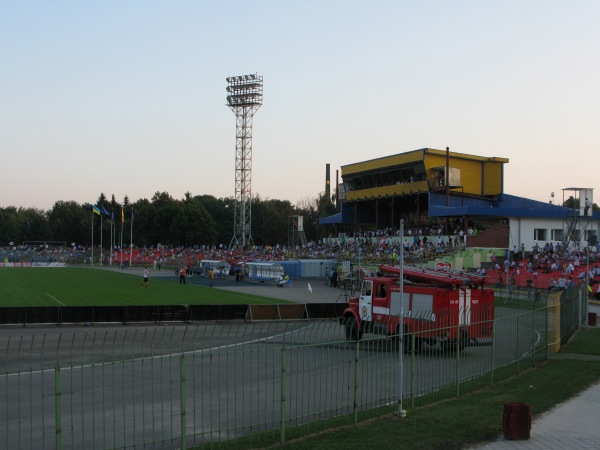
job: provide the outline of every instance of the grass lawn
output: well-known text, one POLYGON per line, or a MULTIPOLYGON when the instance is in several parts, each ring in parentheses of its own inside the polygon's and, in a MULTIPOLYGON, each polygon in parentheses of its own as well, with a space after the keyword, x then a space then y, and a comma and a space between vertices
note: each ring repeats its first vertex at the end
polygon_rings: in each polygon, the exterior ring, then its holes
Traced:
POLYGON ((143 278, 138 274, 83 268, 2 268, 0 272, 0 307, 81 306, 163 305, 178 304, 209 304, 213 305, 236 304, 274 304, 289 303, 282 300, 206 287, 189 283, 185 287, 171 280, 158 278, 150 278, 150 288, 139 288, 143 278))

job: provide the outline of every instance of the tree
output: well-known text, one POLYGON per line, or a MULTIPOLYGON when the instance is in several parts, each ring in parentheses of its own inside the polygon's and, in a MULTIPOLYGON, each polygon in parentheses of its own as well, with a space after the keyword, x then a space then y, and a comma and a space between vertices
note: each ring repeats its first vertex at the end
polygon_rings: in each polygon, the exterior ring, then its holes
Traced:
POLYGON ((308 241, 317 240, 319 236, 319 226, 318 222, 319 218, 319 204, 317 196, 310 198, 306 197, 298 201, 296 205, 297 214, 303 216, 304 228, 305 234, 308 241))
POLYGON ((91 206, 87 211, 75 201, 57 201, 47 213, 48 221, 55 241, 64 241, 68 243, 74 242, 78 245, 89 245, 90 237, 90 231, 89 224, 91 212, 91 206))
POLYGON ((0 245, 7 245, 11 242, 16 243, 20 241, 20 235, 17 211, 16 207, 8 207, 6 208, 0 208, 0 245))
POLYGON ((178 242, 186 246, 205 245, 211 245, 215 244, 216 232, 216 225, 213 219, 208 213, 203 205, 192 202, 182 205, 174 219, 171 228, 173 234, 178 240, 178 242))
POLYGON ((108 206, 108 202, 104 193, 101 193, 99 196, 97 201, 96 204, 99 208, 108 206))
POLYGON ((193 201, 203 206, 214 222, 215 230, 214 228, 215 243, 229 244, 233 235, 233 230, 234 198, 220 198, 218 199, 210 195, 195 196, 193 201))
POLYGON ((180 203, 175 200, 166 192, 156 192, 151 200, 154 213, 151 224, 148 224, 151 231, 152 242, 155 243, 161 242, 176 245, 181 245, 179 237, 175 235, 176 231, 173 227, 173 220, 179 213, 180 203))
POLYGON ((251 232, 254 243, 258 245, 274 245, 276 244, 287 245, 288 223, 289 217, 297 213, 289 201, 275 200, 268 200, 262 201, 258 195, 252 200, 252 228, 251 232))
POLYGON ((579 209, 580 205, 580 199, 578 198, 574 198, 574 196, 569 196, 564 202, 562 206, 567 208, 574 209, 579 209))
MULTIPOLYGON (((231 197, 219 198, 209 195, 193 195, 188 191, 181 200, 176 200, 167 192, 156 191, 151 200, 141 199, 132 204, 126 194, 121 205, 112 194, 109 199, 101 192, 95 205, 106 210, 111 215, 102 217, 103 246, 107 248, 110 241, 111 219, 114 215, 114 238, 118 243, 123 232, 123 243, 129 243, 131 226, 131 207, 135 212, 133 227, 133 237, 137 246, 153 246, 159 243, 166 245, 204 245, 229 244, 233 235, 233 226, 235 200, 231 197), (125 223, 121 222, 121 211, 124 211, 125 223)), ((100 241, 100 219, 94 215, 90 203, 79 204, 73 201, 57 201, 48 212, 34 209, 0 208, 0 246, 13 242, 20 244, 24 240, 35 240, 42 241, 57 240, 80 245, 90 245, 92 223, 94 227, 94 241, 97 246, 100 241)), ((291 215, 300 215, 304 217, 304 228, 308 240, 315 240, 318 236, 318 217, 335 212, 332 202, 321 194, 316 198, 302 200, 296 207, 287 200, 252 198, 252 238, 257 245, 287 245, 289 221, 291 215)))
POLYGON ((155 209, 148 199, 141 199, 134 203, 132 206, 134 213, 133 233, 134 243, 137 247, 152 246, 164 242, 163 240, 153 241, 153 237, 152 224, 155 213, 155 209))
POLYGON ((329 197, 323 192, 320 192, 317 197, 301 199, 297 205, 298 213, 304 216, 305 232, 307 240, 318 240, 324 231, 319 224, 319 218, 330 216, 336 213, 335 206, 329 197))
POLYGON ((19 232, 22 241, 42 241, 53 240, 52 230, 51 229, 47 218, 43 211, 32 208, 24 209, 19 208, 17 213, 19 232))

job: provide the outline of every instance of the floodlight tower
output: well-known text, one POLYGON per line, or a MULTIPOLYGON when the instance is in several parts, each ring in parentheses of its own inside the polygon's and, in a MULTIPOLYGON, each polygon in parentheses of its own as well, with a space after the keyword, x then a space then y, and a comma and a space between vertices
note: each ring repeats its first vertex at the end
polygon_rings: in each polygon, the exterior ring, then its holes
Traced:
POLYGON ((261 75, 253 74, 251 75, 235 76, 226 78, 227 84, 227 104, 236 116, 236 145, 235 178, 234 232, 230 246, 243 247, 253 244, 251 233, 251 189, 252 167, 252 117, 262 104, 263 88, 263 79, 261 75))

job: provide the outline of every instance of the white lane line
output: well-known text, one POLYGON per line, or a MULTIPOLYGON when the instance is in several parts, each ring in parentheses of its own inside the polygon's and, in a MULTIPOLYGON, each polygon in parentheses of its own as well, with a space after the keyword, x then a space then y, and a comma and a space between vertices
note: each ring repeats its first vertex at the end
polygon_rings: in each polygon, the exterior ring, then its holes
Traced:
MULTIPOLYGON (((117 361, 106 361, 89 363, 73 366, 61 367, 60 370, 64 372, 69 370, 73 371, 87 369, 104 365, 110 365, 135 363, 141 361, 161 360, 170 357, 182 355, 192 355, 198 353, 210 353, 219 350, 224 350, 250 344, 265 342, 281 337, 296 334, 306 329, 312 328, 314 324, 308 324, 298 329, 284 332, 273 335, 242 342, 210 347, 211 348, 184 351, 170 354, 168 353, 159 355, 155 355, 147 357, 140 357, 125 359, 117 361)), ((33 375, 54 372, 57 368, 47 368, 28 371, 26 375, 33 375)), ((19 376, 23 375, 26 372, 12 372, 10 373, 0 373, 0 379, 19 376)), ((54 298, 48 293, 46 294, 54 298)))
POLYGON ((62 306, 66 306, 65 304, 61 302, 49 293, 47 293, 48 296, 62 306))
POLYGON ((533 345, 531 349, 522 354, 522 358, 526 357, 534 353, 535 353, 535 349, 537 345, 540 341, 541 340, 541 336, 539 332, 536 332, 538 331, 534 329, 534 335, 538 337, 534 340, 534 341, 533 345))

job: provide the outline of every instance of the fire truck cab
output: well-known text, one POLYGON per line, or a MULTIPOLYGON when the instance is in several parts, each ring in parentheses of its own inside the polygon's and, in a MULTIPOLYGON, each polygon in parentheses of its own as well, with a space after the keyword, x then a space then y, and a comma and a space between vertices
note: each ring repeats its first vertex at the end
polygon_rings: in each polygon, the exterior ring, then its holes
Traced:
MULTIPOLYGON (((415 350, 419 349, 424 342, 431 346, 439 344, 444 348, 461 350, 468 345, 481 344, 492 337, 494 312, 494 294, 492 290, 484 289, 484 277, 440 269, 407 267, 403 268, 404 280, 402 294, 400 290, 399 275, 401 271, 399 267, 385 265, 380 267, 381 272, 375 277, 364 277, 358 295, 350 298, 348 306, 339 321, 345 328, 346 339, 350 341, 361 340, 363 333, 374 333, 398 337, 402 326, 402 336, 409 337, 414 334, 415 350)), ((405 347, 406 351, 411 341, 407 341, 405 347)))

